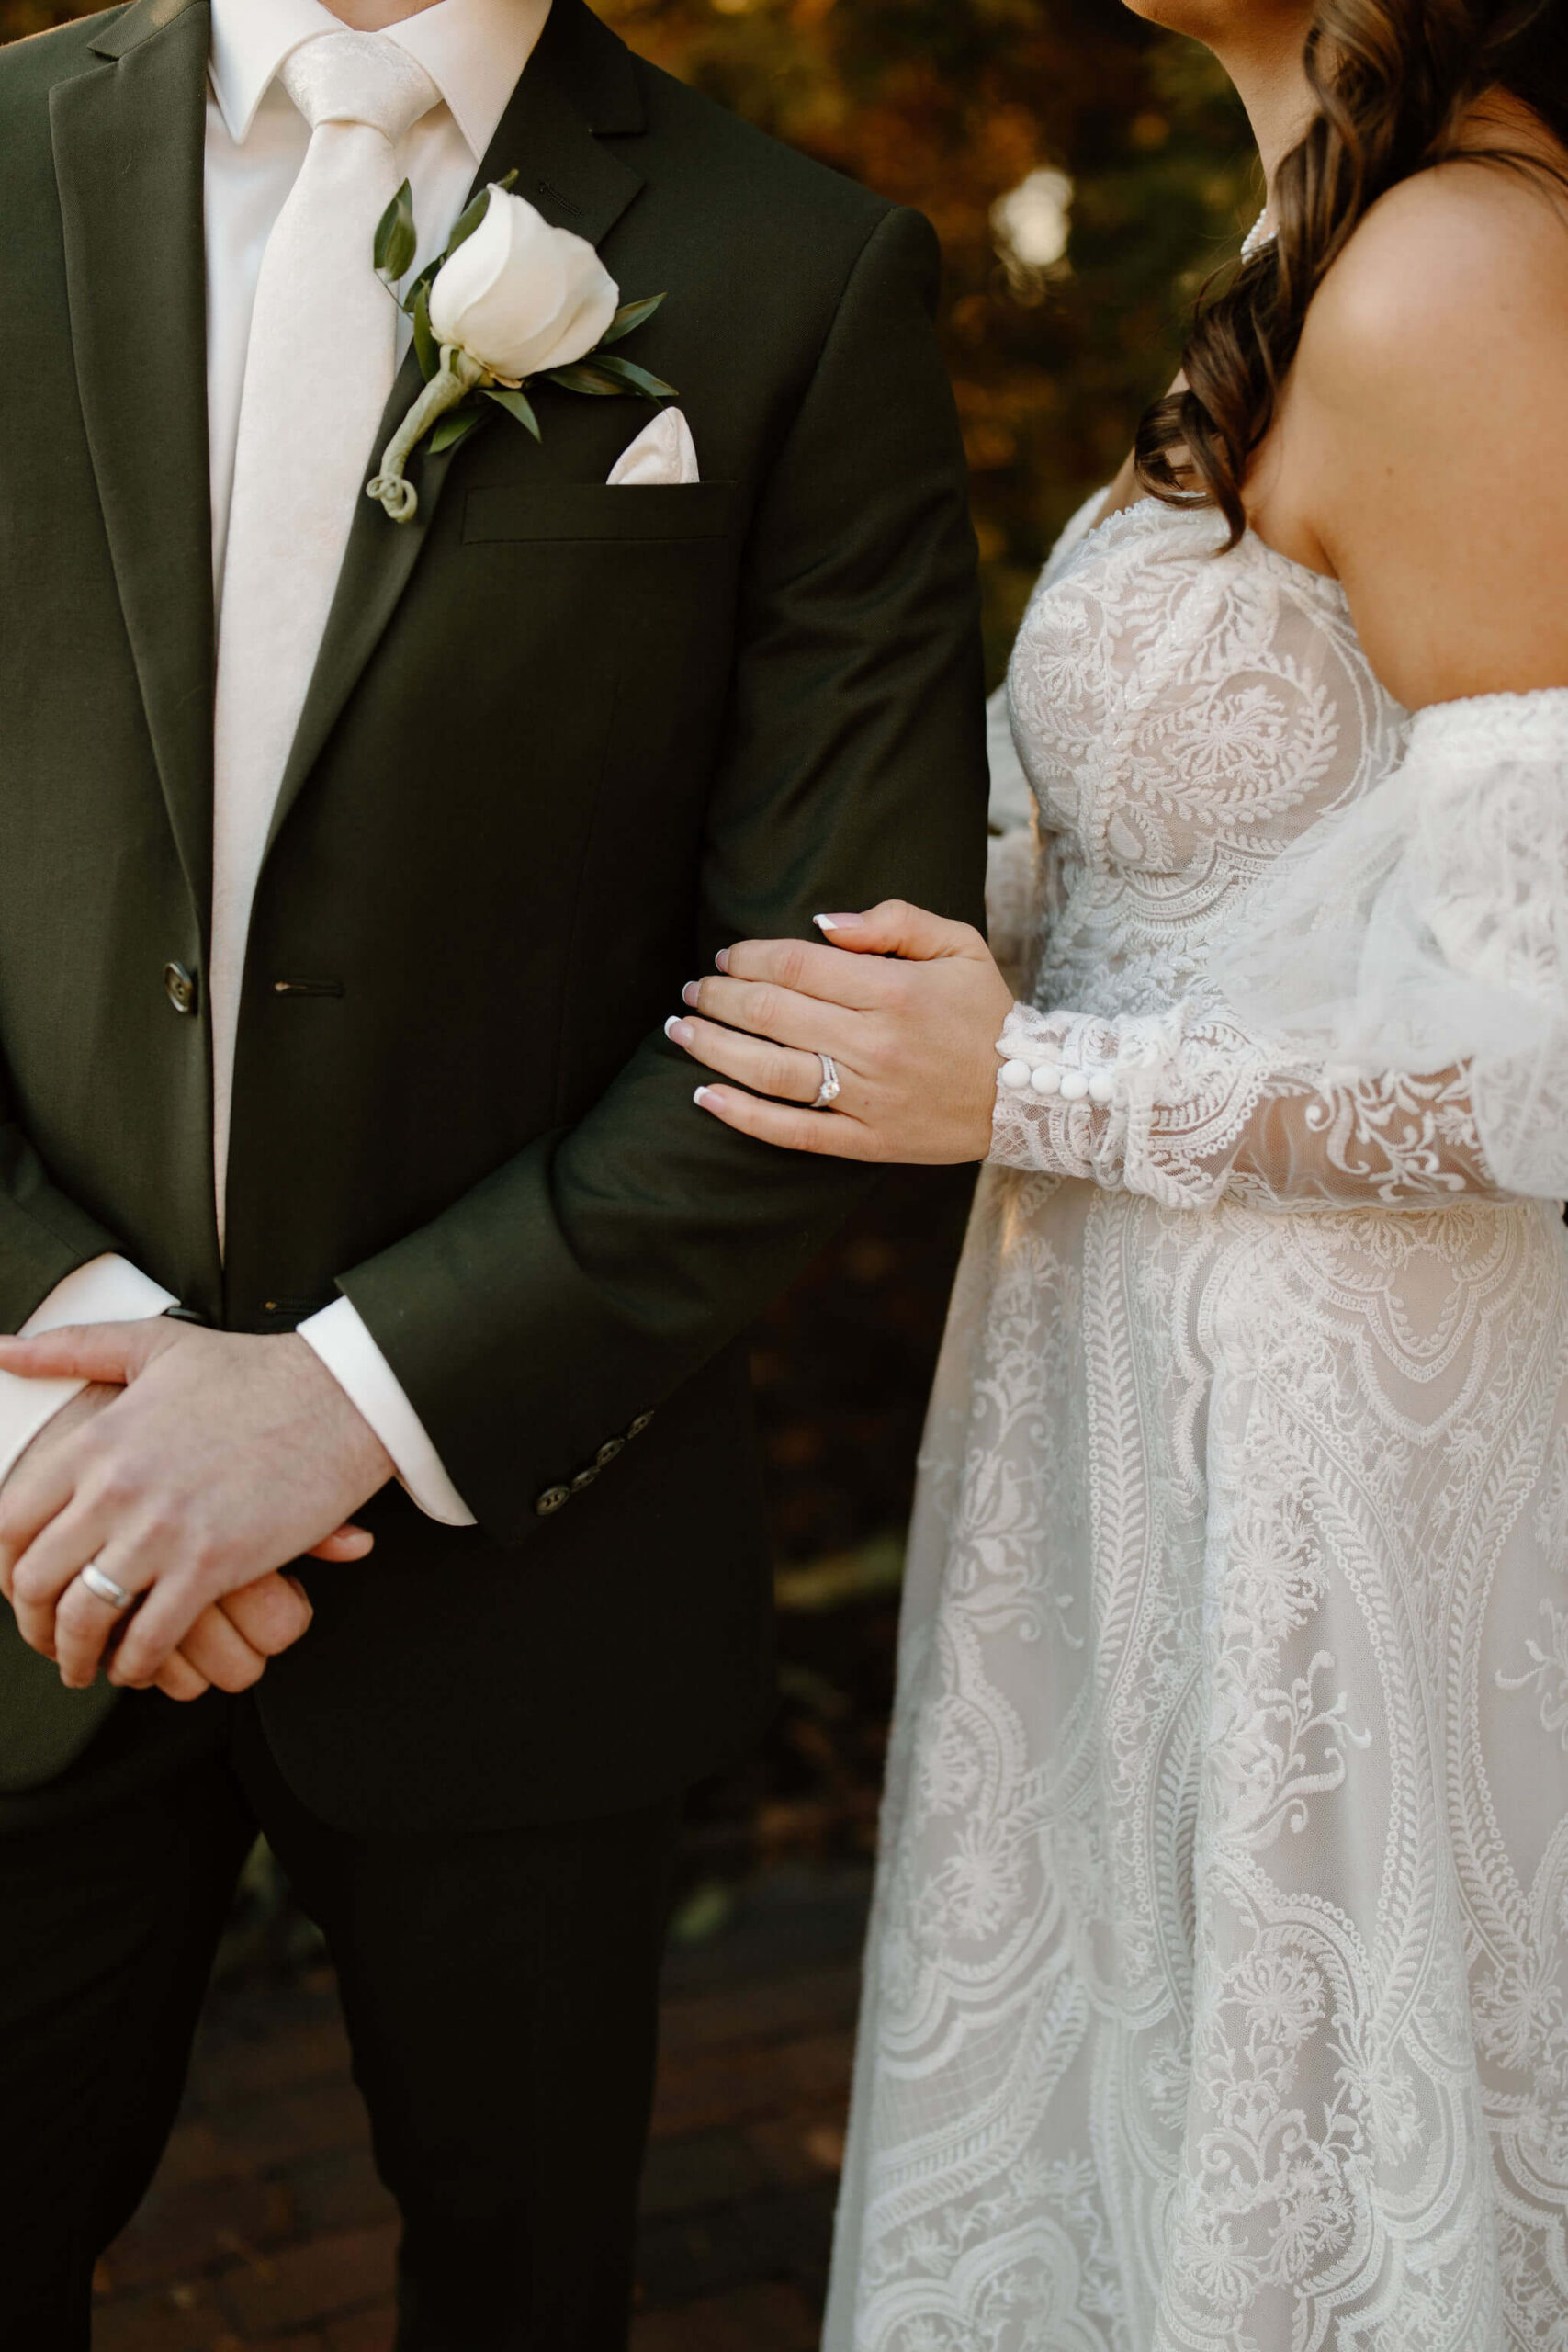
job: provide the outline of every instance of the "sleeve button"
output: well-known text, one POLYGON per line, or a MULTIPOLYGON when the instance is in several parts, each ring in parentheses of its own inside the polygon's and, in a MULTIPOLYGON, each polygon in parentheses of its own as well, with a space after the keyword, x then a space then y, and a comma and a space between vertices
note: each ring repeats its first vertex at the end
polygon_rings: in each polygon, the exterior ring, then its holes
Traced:
POLYGON ((197 1001, 197 982, 192 973, 182 964, 172 960, 164 968, 163 978, 166 995, 173 1008, 181 1014, 194 1013, 197 1001))
POLYGON ((625 1448, 626 1441, 619 1437, 608 1441, 600 1447, 596 1458, 596 1466, 602 1470, 615 1461, 625 1448))
POLYGON ((546 1517, 555 1515, 570 1498, 570 1489, 565 1486, 556 1486, 548 1489, 538 1498, 536 1507, 537 1516, 546 1517))
POLYGON ((583 1491, 596 1482, 601 1473, 596 1466, 583 1470, 571 1482, 570 1493, 576 1494, 583 1491))
POLYGON ((642 1433, 651 1423, 655 1416, 650 1410, 637 1417, 629 1426, 626 1434, 628 1439, 635 1438, 642 1433))

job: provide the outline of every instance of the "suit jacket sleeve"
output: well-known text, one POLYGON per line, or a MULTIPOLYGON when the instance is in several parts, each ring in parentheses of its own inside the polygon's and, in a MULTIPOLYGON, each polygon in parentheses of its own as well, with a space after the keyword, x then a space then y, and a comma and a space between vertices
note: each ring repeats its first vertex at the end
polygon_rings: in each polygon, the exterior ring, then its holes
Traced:
MULTIPOLYGON (((886 214, 859 254, 808 386, 757 504, 742 582, 739 645, 724 745, 712 790, 693 978, 723 944, 746 936, 810 936, 813 913, 899 896, 959 919, 983 921, 987 774, 975 553, 960 435, 931 321, 940 262, 934 233, 916 213, 886 214)), ((601 1448, 657 1407, 788 1285, 869 1185, 865 1168, 784 1152, 732 1134, 693 1105, 694 1066, 659 1034, 649 1036, 581 1124, 541 1139, 419 1231, 340 1278, 482 1526, 500 1542, 518 1542, 538 1523, 540 1498, 593 1464, 601 1448)))
POLYGON ((0 1061, 0 1331, 16 1333, 59 1283, 89 1261, 116 1250, 116 1240, 53 1184, 46 1168, 18 1122, 5 1064, 0 1061))

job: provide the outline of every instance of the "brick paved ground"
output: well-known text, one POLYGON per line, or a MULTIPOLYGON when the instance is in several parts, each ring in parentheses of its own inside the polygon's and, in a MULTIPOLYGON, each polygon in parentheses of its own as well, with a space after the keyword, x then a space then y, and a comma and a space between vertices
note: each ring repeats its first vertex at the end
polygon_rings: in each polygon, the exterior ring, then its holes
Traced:
MULTIPOLYGON (((660 2086, 646 2187, 635 2352, 814 2352, 847 2093, 866 1876, 859 1868, 798 1868, 778 1871, 744 1891, 724 1933, 672 1954, 668 1974, 660 2086)), ((389 2352, 395 2218, 370 2165, 363 2109, 352 2086, 330 1973, 318 1967, 290 1978, 250 1982, 215 1994, 200 2036, 188 2097, 164 2166, 141 2212, 101 2266, 94 2352, 389 2352)))

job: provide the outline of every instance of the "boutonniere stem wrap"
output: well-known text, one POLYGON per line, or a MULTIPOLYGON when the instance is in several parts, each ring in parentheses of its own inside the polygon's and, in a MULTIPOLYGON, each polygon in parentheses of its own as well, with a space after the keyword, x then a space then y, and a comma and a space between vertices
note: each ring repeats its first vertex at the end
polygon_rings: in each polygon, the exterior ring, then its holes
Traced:
POLYGON ((665 300, 662 295, 622 305, 618 289, 590 243, 547 222, 533 205, 511 193, 513 173, 481 191, 459 219, 444 251, 401 296, 396 291, 418 248, 409 185, 406 180, 377 228, 373 256, 376 272, 412 322, 415 348, 426 384, 386 448, 367 492, 396 523, 408 523, 417 512, 419 496, 405 469, 413 450, 428 436, 432 453, 455 446, 486 420, 488 403, 504 410, 538 441, 541 428, 525 386, 543 380, 577 393, 601 397, 631 395, 659 401, 677 397, 674 388, 610 349, 652 316, 665 300))

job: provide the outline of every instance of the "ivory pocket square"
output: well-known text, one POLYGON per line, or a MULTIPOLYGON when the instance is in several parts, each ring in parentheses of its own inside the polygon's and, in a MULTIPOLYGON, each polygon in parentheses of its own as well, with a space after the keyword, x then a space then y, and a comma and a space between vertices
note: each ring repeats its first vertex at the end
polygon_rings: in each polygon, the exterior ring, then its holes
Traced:
POLYGON ((695 446, 686 419, 679 409, 668 408, 661 411, 619 458, 608 479, 608 486, 648 487, 695 485, 701 479, 695 446))

